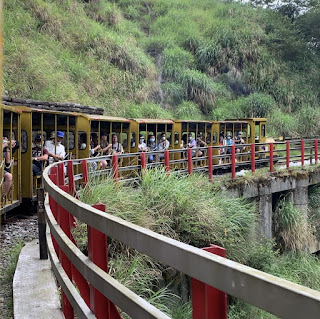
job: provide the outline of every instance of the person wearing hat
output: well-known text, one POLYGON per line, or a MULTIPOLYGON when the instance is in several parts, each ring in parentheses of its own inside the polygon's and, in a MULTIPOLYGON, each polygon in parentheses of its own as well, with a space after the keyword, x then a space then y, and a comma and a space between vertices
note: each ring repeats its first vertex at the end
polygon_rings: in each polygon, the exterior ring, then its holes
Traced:
POLYGON ((43 167, 43 163, 47 160, 48 160, 48 151, 46 148, 42 148, 41 137, 40 133, 35 136, 34 146, 32 149, 33 170, 33 172, 34 176, 35 175, 40 173, 42 171, 43 167))
POLYGON ((64 137, 64 133, 61 131, 57 131, 57 133, 51 132, 50 136, 50 140, 46 141, 45 146, 45 147, 48 151, 49 159, 49 164, 51 164, 55 161, 60 161, 64 159, 66 154, 64 144, 63 146, 62 141, 64 137))

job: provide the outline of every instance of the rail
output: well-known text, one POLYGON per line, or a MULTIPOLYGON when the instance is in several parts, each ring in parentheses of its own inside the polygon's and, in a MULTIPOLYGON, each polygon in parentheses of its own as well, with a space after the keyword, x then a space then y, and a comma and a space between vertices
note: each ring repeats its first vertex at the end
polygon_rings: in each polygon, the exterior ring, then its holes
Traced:
MULTIPOLYGON (((45 187, 48 193, 45 202, 46 219, 52 235, 47 235, 49 254, 54 272, 62 290, 63 309, 66 318, 74 318, 74 311, 79 318, 120 318, 117 307, 133 318, 169 318, 168 316, 122 285, 108 274, 106 237, 107 235, 153 258, 162 263, 174 268, 203 283, 247 302, 282 318, 318 318, 320 311, 320 292, 299 285, 254 269, 164 236, 121 219, 105 212, 105 208, 96 204, 93 208, 77 199, 76 184, 86 185, 90 177, 88 163, 106 159, 113 162, 109 170, 118 181, 118 160, 121 156, 115 156, 69 161, 51 165, 45 169, 43 175, 45 187), (88 225, 88 258, 77 247, 71 233, 72 221, 74 217, 88 225), (67 165, 67 178, 65 178, 65 165, 67 165), (75 170, 82 172, 74 175, 75 170)), ((304 165, 304 160, 311 155, 318 163, 317 142, 312 140, 296 143, 291 149, 286 142, 283 149, 274 150, 272 143, 263 154, 269 153, 268 163, 271 171, 274 161, 274 153, 279 152, 278 161, 288 161, 298 158, 304 165), (301 152, 298 154, 289 154, 297 151, 301 152), (284 151, 287 156, 281 156, 284 151)), ((198 168, 190 165, 199 161, 207 161, 204 166, 210 173, 212 162, 222 156, 211 154, 212 147, 202 149, 207 152, 206 156, 193 157, 192 150, 187 150, 188 159, 178 163, 187 166, 186 172, 191 173, 198 168)), ((147 168, 147 153, 124 155, 138 157, 140 161, 135 165, 130 165, 142 171, 147 168)), ((164 156, 164 162, 159 162, 169 173, 176 163, 168 151, 164 156)), ((249 145, 251 152, 247 161, 254 167, 259 160, 256 156, 259 145, 249 145)), ((235 158, 245 154, 236 155, 235 147, 231 147, 231 154, 227 154, 234 163, 228 166, 233 170, 237 165, 235 158)), ((193 318, 202 318, 194 312, 193 318)), ((222 166, 219 162, 216 166, 222 166)))

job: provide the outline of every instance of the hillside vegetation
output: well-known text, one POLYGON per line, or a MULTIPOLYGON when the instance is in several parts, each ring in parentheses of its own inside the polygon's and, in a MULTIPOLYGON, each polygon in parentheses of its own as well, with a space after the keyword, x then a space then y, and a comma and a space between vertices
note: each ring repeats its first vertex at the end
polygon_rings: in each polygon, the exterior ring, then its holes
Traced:
POLYGON ((135 117, 167 117, 201 119, 220 119, 230 117, 267 116, 271 124, 271 134, 320 134, 319 86, 320 80, 319 35, 314 29, 314 23, 320 15, 319 6, 315 5, 310 11, 294 20, 277 12, 226 1, 210 0, 147 0, 119 0, 115 1, 99 0, 6 0, 4 11, 4 88, 7 95, 18 97, 48 100, 76 102, 105 107, 107 114, 135 117))

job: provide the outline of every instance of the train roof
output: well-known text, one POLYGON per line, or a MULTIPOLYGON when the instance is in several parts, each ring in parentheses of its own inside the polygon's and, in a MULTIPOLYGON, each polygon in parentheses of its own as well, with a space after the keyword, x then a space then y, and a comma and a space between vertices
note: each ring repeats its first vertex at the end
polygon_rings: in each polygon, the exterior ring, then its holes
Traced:
POLYGON ((86 114, 89 119, 92 120, 104 121, 113 122, 130 122, 130 120, 126 118, 118 117, 114 117, 101 115, 97 115, 89 114, 91 115, 86 114))
POLYGON ((19 113, 23 110, 18 109, 14 107, 2 104, 2 108, 5 110, 16 113, 19 113))
POLYGON ((140 124, 140 123, 143 124, 173 124, 174 122, 173 120, 165 119, 130 119, 134 121, 135 121, 140 124))
POLYGON ((212 124, 212 121, 204 120, 175 120, 175 122, 180 123, 203 123, 212 124))
POLYGON ((2 102, 4 105, 15 106, 23 106, 35 109, 46 110, 50 111, 63 112, 67 112, 72 113, 72 112, 88 114, 92 114, 103 115, 104 109, 96 107, 82 105, 77 103, 59 102, 53 102, 36 100, 28 99, 13 98, 6 96, 2 96, 2 102))
POLYGON ((238 119, 227 119, 224 121, 256 121, 254 122, 259 121, 267 121, 267 118, 260 118, 250 117, 252 118, 238 119))

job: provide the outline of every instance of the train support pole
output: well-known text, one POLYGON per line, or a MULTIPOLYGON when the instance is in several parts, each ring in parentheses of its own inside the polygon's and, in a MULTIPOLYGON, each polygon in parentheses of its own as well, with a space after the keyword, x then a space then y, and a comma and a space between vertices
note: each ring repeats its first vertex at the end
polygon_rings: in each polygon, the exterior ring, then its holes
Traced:
POLYGON ((273 160, 274 162, 273 153, 273 143, 270 143, 269 145, 270 153, 269 157, 270 161, 270 172, 273 172, 273 160))
POLYGON ((193 169, 192 151, 192 149, 190 148, 187 149, 188 163, 188 171, 189 175, 192 175, 193 169))
POLYGON ((286 141, 286 166, 288 170, 290 166, 290 141, 286 141))
POLYGON ((255 170, 255 145, 253 142, 251 145, 251 170, 254 174, 255 170))
POLYGON ((208 173, 209 181, 212 182, 213 178, 213 151, 212 146, 209 146, 208 149, 208 173))
MULTIPOLYGON (((192 304, 193 312, 192 319, 227 319, 227 294, 219 290, 193 278, 192 278, 191 282, 192 296, 192 304)), ((222 257, 226 257, 226 251, 224 248, 214 245, 210 245, 210 247, 202 248, 204 250, 222 257)))
POLYGON ((231 167, 232 179, 235 179, 236 177, 236 164, 235 149, 235 145, 231 145, 231 167))
POLYGON ((112 156, 112 161, 113 177, 115 182, 118 182, 119 174, 119 170, 118 157, 116 154, 112 156))
POLYGON ((303 140, 301 140, 301 166, 304 166, 305 148, 305 141, 303 140))
POLYGON ((315 164, 319 163, 318 162, 318 139, 315 139, 315 164))
POLYGON ((169 154, 169 150, 165 150, 164 153, 164 161, 165 169, 167 173, 168 176, 170 173, 170 163, 169 154))

